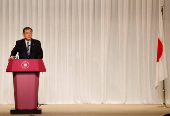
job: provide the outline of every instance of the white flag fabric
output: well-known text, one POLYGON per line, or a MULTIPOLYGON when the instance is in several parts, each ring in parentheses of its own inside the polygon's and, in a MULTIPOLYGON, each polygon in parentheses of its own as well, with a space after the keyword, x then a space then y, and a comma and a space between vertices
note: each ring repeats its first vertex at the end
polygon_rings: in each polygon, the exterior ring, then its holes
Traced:
POLYGON ((166 53, 164 39, 164 34, 163 21, 163 17, 161 12, 160 10, 159 19, 159 27, 158 40, 157 55, 156 71, 156 83, 155 87, 157 88, 158 87, 160 82, 164 80, 164 79, 168 77, 167 63, 166 60, 166 53))

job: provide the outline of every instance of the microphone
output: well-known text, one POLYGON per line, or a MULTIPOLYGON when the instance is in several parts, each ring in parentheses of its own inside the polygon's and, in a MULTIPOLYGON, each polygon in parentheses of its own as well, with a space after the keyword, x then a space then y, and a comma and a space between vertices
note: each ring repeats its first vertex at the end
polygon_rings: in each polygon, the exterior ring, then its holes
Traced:
POLYGON ((34 44, 32 44, 28 46, 34 47, 34 44))

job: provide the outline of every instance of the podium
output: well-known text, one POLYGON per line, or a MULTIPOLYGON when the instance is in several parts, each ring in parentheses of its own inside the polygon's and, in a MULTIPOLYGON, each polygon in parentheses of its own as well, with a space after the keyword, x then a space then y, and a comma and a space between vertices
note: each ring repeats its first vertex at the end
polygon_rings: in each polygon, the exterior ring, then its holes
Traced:
POLYGON ((41 109, 37 109, 38 97, 39 78, 39 72, 45 72, 46 70, 42 59, 10 59, 7 67, 6 72, 13 72, 13 79, 14 89, 15 105, 15 109, 11 109, 10 113, 13 114, 41 114, 41 109))

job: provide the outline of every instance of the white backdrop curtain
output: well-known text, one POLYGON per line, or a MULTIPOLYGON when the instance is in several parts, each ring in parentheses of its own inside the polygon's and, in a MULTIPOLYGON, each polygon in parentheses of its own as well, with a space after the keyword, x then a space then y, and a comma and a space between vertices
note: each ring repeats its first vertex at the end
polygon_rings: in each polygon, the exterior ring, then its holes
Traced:
MULTIPOLYGON (((7 73, 6 69, 8 62, 9 55, 15 44, 16 40, 22 39, 22 31, 24 27, 28 26, 33 29, 33 38, 41 41, 42 47, 44 52, 44 56, 43 60, 48 71, 40 74, 39 99, 39 103, 50 104, 102 104, 157 104, 162 103, 162 84, 155 90, 155 84, 157 45, 159 8, 161 4, 165 5, 164 13, 165 31, 165 39, 168 64, 170 67, 170 45, 169 33, 170 25, 170 1, 168 0, 163 1, 155 0, 0 0, 0 73, 0 104, 14 104, 14 97, 12 73, 7 73)), ((165 80, 166 88, 166 103, 170 103, 170 80, 169 78, 165 80)))

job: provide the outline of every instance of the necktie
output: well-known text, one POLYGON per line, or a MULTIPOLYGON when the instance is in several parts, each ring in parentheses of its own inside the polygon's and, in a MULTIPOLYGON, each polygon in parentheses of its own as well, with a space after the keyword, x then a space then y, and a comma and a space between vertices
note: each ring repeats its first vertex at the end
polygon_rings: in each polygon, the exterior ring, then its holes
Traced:
POLYGON ((27 42, 27 51, 28 57, 30 55, 29 46, 29 42, 27 42))

